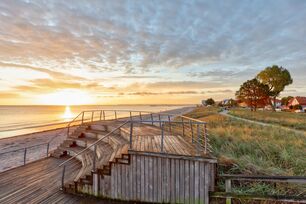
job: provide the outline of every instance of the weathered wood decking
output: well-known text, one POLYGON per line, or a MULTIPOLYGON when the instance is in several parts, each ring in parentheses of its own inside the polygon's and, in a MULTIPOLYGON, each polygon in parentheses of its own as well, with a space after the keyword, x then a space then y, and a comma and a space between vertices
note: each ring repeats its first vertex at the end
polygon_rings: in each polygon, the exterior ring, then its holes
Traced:
MULTIPOLYGON (((18 203, 22 204, 35 203, 44 203, 48 204, 52 203, 72 203, 70 204, 79 203, 122 203, 111 201, 99 200, 92 198, 78 196, 60 192, 61 169, 57 166, 69 157, 65 157, 58 159, 52 157, 44 159, 7 171, 0 173, 0 203, 4 204, 9 203, 15 204, 18 203)), ((67 166, 67 176, 72 180, 81 167, 81 163, 74 161, 67 166)))

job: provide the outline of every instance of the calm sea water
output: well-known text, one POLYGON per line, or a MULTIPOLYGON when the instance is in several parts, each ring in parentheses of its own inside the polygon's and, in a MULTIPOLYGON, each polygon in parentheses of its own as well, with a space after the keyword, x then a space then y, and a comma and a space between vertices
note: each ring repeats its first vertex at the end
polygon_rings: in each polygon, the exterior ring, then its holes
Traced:
POLYGON ((95 110, 99 109, 110 110, 124 110, 147 111, 156 112, 170 110, 180 108, 185 106, 155 106, 145 105, 133 106, 129 105, 125 106, 100 106, 102 105, 96 106, 70 106, 70 113, 66 106, 0 106, 0 138, 10 137, 29 133, 36 132, 53 129, 61 127, 64 127, 66 123, 76 116, 82 111, 87 110, 95 110))

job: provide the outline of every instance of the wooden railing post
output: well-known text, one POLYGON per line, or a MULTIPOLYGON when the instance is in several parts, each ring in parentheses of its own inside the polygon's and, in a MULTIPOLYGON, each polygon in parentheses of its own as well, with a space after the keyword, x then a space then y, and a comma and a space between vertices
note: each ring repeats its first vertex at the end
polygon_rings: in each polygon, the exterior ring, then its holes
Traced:
POLYGON ((105 111, 103 109, 103 119, 105 122, 105 111))
POLYGON ((162 128, 161 117, 159 113, 158 116, 160 128, 162 128))
POLYGON ((61 182, 61 190, 64 190, 64 183, 65 171, 65 167, 66 167, 64 164, 63 168, 61 182))
POLYGON ((115 120, 117 120, 117 113, 115 109, 114 113, 115 117, 115 120))
POLYGON ((94 112, 95 111, 92 111, 91 122, 93 122, 94 112))
POLYGON ((130 110, 129 114, 130 112, 130 119, 132 122, 132 112, 130 110))
POLYGON ((49 143, 47 143, 47 158, 49 154, 49 143))
POLYGON ((27 152, 27 148, 25 148, 24 151, 24 166, 26 163, 26 158, 27 152))
POLYGON ((132 151, 132 147, 133 143, 132 141, 133 129, 133 122, 131 122, 130 127, 130 148, 132 151))
MULTIPOLYGON (((225 182, 225 189, 226 193, 230 193, 231 191, 231 179, 226 179, 225 182)), ((226 204, 231 204, 231 198, 226 198, 226 204)))
POLYGON ((100 122, 102 119, 102 109, 100 112, 100 122))
POLYGON ((162 124, 161 131, 161 151, 163 154, 164 150, 164 124, 162 124))
POLYGON ((142 115, 140 111, 139 114, 141 123, 142 121, 142 115))

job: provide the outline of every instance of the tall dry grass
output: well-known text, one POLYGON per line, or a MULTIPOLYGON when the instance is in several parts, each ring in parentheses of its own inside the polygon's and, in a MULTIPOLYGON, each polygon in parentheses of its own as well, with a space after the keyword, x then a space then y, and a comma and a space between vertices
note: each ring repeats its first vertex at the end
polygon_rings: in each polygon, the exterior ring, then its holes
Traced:
MULTIPOLYGON (((210 142, 213 149, 213 155, 218 158, 219 167, 219 173, 239 174, 276 175, 286 175, 290 176, 297 175, 306 176, 306 136, 305 134, 273 127, 259 125, 237 120, 218 114, 218 108, 206 108, 200 107, 187 114, 187 116, 196 118, 208 122, 208 126, 210 142)), ((282 189, 288 190, 287 186, 279 187, 277 191, 266 184, 257 184, 247 190, 250 191, 255 191, 259 190, 262 193, 275 193, 282 189)), ((246 188, 239 189, 245 192, 246 188)))
POLYGON ((306 132, 306 114, 304 113, 284 112, 274 112, 261 110, 254 112, 251 111, 247 109, 233 109, 231 110, 230 110, 229 114, 243 118, 257 121, 262 122, 274 124, 292 128, 300 130, 305 130, 306 132))

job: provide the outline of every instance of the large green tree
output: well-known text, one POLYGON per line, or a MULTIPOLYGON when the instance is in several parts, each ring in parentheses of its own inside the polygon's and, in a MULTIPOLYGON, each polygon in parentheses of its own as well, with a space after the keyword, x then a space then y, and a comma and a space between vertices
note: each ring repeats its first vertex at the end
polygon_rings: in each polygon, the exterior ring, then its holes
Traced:
POLYGON ((288 70, 282 67, 276 66, 278 65, 274 65, 270 67, 267 67, 257 75, 257 79, 262 83, 268 86, 269 88, 269 94, 270 98, 269 102, 275 112, 276 101, 276 97, 284 90, 285 86, 289 85, 293 83, 293 81, 290 74, 288 70))
POLYGON ((263 84, 255 78, 256 79, 249 80, 243 83, 240 88, 236 93, 236 97, 243 102, 244 102, 250 107, 252 111, 256 111, 259 106, 263 106, 267 104, 269 97, 269 88, 267 85, 263 84))

